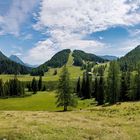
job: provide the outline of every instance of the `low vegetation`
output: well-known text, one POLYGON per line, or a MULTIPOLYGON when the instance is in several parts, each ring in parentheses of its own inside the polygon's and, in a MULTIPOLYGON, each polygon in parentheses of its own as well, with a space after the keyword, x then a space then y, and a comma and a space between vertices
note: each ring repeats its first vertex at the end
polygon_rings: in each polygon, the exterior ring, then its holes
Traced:
MULTIPOLYGON (((47 140, 45 139, 53 140, 57 139, 58 140, 95 140, 93 139, 110 140, 139 140, 140 138, 140 102, 132 103, 123 103, 120 105, 116 105, 105 107, 96 107, 92 106, 91 108, 68 112, 55 112, 35 111, 37 112, 31 111, 26 112, 24 111, 0 111, 0 139, 17 140, 38 140, 36 139, 47 140)), ((46 109, 47 107, 47 101, 46 103, 46 109)), ((39 95, 34 95, 37 96, 39 95)))

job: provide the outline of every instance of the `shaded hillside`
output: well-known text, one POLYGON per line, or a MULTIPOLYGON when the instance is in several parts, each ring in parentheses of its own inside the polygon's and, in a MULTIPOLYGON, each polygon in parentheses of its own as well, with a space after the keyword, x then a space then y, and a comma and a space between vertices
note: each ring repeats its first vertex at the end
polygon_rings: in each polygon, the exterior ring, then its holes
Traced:
POLYGON ((74 65, 77 66, 82 66, 83 62, 86 61, 98 62, 99 63, 105 62, 106 61, 102 58, 93 54, 89 53, 85 53, 84 51, 78 50, 74 50, 72 55, 74 58, 74 65))
POLYGON ((31 65, 23 62, 19 57, 15 55, 12 55, 8 58, 11 60, 22 65, 27 67, 34 68, 38 67, 38 65, 31 65))
POLYGON ((1 52, 0 53, 0 74, 25 74, 29 73, 31 69, 22 65, 12 61, 1 52))
POLYGON ((140 45, 138 46, 134 49, 128 53, 123 57, 119 59, 119 62, 122 70, 125 71, 130 70, 131 71, 136 69, 137 65, 140 61, 140 45))
POLYGON ((57 53, 48 61, 38 67, 34 69, 33 68, 31 75, 43 75, 44 72, 47 72, 49 67, 53 68, 57 68, 61 67, 67 63, 69 57, 70 51, 71 53, 70 49, 67 49, 63 50, 57 53))
POLYGON ((20 59, 20 58, 15 55, 12 55, 8 58, 11 60, 22 65, 25 65, 23 61, 21 60, 20 59))

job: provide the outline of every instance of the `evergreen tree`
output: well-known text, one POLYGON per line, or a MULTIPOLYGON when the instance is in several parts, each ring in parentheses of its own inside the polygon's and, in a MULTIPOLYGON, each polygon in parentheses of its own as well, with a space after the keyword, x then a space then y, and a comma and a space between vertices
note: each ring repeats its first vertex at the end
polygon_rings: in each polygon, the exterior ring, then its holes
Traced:
POLYGON ((64 111, 67 111, 67 107, 69 106, 73 106, 73 108, 76 104, 76 101, 74 95, 71 91, 70 84, 69 73, 67 68, 66 65, 65 65, 62 70, 62 72, 59 79, 58 88, 57 97, 56 95, 57 99, 57 103, 56 101, 57 107, 63 106, 64 107, 64 111))
POLYGON ((78 97, 82 97, 81 94, 81 87, 80 82, 80 78, 79 76, 77 83, 76 92, 78 97))
POLYGON ((98 91, 98 79, 96 75, 94 83, 94 93, 93 98, 94 96, 96 100, 97 97, 98 91))
MULTIPOLYGON (((130 79, 129 79, 130 75, 129 75, 129 77, 128 77, 128 73, 127 72, 122 72, 121 76, 120 101, 126 101, 128 99, 129 89, 130 89, 130 79), (129 80, 129 81, 128 80, 129 80)), ((130 73, 129 74, 130 74, 130 73)))
POLYGON ((86 78, 85 91, 85 97, 83 98, 88 99, 92 98, 91 97, 91 88, 90 81, 91 83, 90 78, 88 72, 86 72, 86 78))
POLYGON ((98 103, 98 105, 103 105, 104 103, 104 83, 103 76, 100 76, 99 79, 99 83, 97 85, 97 93, 96 100, 98 103))
POLYGON ((38 90, 38 86, 37 82, 35 78, 33 78, 31 86, 32 88, 33 94, 36 94, 38 90))
POLYGON ((4 80, 0 79, 0 97, 3 97, 4 95, 4 90, 3 85, 3 81, 4 80))
POLYGON ((128 94, 128 96, 129 100, 134 101, 136 100, 137 88, 137 83, 136 85, 137 79, 137 75, 132 74, 131 76, 130 85, 130 90, 128 94))
POLYGON ((42 89, 42 76, 39 77, 38 86, 38 90, 41 91, 42 89))
POLYGON ((140 100, 140 62, 137 67, 137 73, 139 74, 136 75, 137 79, 136 81, 137 91, 136 96, 136 100, 140 100))
POLYGON ((110 61, 110 65, 108 75, 108 91, 109 99, 109 103, 112 104, 117 103, 115 102, 119 101, 119 97, 120 85, 120 71, 118 63, 116 61, 112 61, 111 63, 110 61))
POLYGON ((84 71, 83 76, 81 89, 81 97, 85 98, 86 96, 86 81, 85 77, 86 79, 85 73, 84 71))

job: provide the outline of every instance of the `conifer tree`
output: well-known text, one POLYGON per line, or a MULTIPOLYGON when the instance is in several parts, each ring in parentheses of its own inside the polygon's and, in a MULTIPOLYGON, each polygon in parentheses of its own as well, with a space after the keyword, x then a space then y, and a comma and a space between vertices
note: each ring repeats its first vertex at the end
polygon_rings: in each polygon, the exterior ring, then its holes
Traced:
POLYGON ((4 95, 4 90, 3 85, 3 81, 4 80, 0 79, 0 97, 3 97, 4 95))
POLYGON ((39 77, 38 86, 38 90, 41 91, 42 89, 42 76, 39 77))
POLYGON ((85 97, 83 98, 88 99, 92 98, 91 97, 91 90, 90 81, 91 83, 90 78, 88 72, 86 72, 86 78, 85 91, 85 97))
POLYGON ((63 106, 64 107, 64 111, 67 111, 68 106, 74 106, 72 107, 76 106, 76 101, 74 95, 71 91, 70 82, 68 68, 67 70, 66 64, 63 68, 59 79, 58 88, 57 97, 56 95, 57 99, 57 103, 56 101, 57 107, 63 106))
POLYGON ((80 82, 80 78, 79 76, 77 83, 76 92, 78 97, 82 97, 81 94, 81 86, 80 82))
POLYGON ((135 76, 137 76, 136 85, 137 87, 136 100, 140 100, 140 62, 137 67, 137 73, 139 73, 135 76))
POLYGON ((37 82, 35 78, 33 78, 31 86, 32 88, 33 94, 36 94, 38 90, 38 86, 37 82))
POLYGON ((98 103, 98 105, 103 105, 104 103, 104 83, 103 76, 100 76, 99 79, 99 81, 97 85, 97 93, 96 100, 98 103))
POLYGON ((86 80, 85 71, 83 74, 82 84, 81 89, 81 97, 85 98, 86 94, 86 80))
POLYGON ((117 103, 115 102, 119 101, 119 99, 120 93, 119 95, 120 89, 120 69, 118 63, 116 61, 112 61, 111 63, 110 61, 110 65, 108 75, 108 89, 109 99, 109 103, 112 104, 117 103))

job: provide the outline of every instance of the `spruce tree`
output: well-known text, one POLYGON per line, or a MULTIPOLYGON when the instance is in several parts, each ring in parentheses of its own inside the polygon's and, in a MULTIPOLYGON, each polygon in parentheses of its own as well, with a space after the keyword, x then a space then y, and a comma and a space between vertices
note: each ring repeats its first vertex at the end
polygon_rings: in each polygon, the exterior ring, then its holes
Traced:
POLYGON ((85 97, 83 98, 88 99, 92 98, 91 97, 91 88, 90 81, 91 83, 90 78, 90 77, 88 73, 88 70, 86 73, 86 78, 85 91, 85 97))
POLYGON ((77 83, 76 92, 78 97, 82 97, 81 94, 81 86, 80 82, 80 78, 79 76, 77 83))
POLYGON ((97 85, 97 91, 96 100, 98 103, 98 105, 103 105, 104 103, 104 83, 103 76, 100 76, 99 79, 99 81, 97 85))
POLYGON ((38 90, 41 91, 42 89, 42 76, 39 77, 38 86, 38 90))
POLYGON ((34 94, 36 94, 38 90, 38 86, 37 82, 35 78, 33 78, 31 86, 32 86, 33 95, 34 94))
POLYGON ((109 102, 111 104, 115 104, 118 100, 119 102, 119 98, 120 94, 119 95, 120 89, 120 69, 118 63, 116 61, 112 61, 111 63, 110 61, 110 65, 108 75, 108 88, 109 102))
POLYGON ((57 99, 57 103, 56 101, 57 107, 63 106, 64 109, 62 110, 67 111, 68 106, 74 106, 72 107, 76 106, 76 101, 74 95, 71 91, 70 82, 68 68, 67 70, 66 64, 63 68, 59 79, 58 88, 57 97, 56 95, 57 99))
POLYGON ((137 91, 136 96, 136 100, 140 100, 140 62, 137 67, 137 78, 136 83, 137 81, 136 85, 137 83, 137 91))
POLYGON ((4 97, 4 90, 3 85, 4 87, 3 82, 3 81, 4 80, 0 79, 0 97, 4 97))
POLYGON ((86 97, 86 76, 84 71, 83 76, 81 89, 81 97, 84 98, 86 97))

